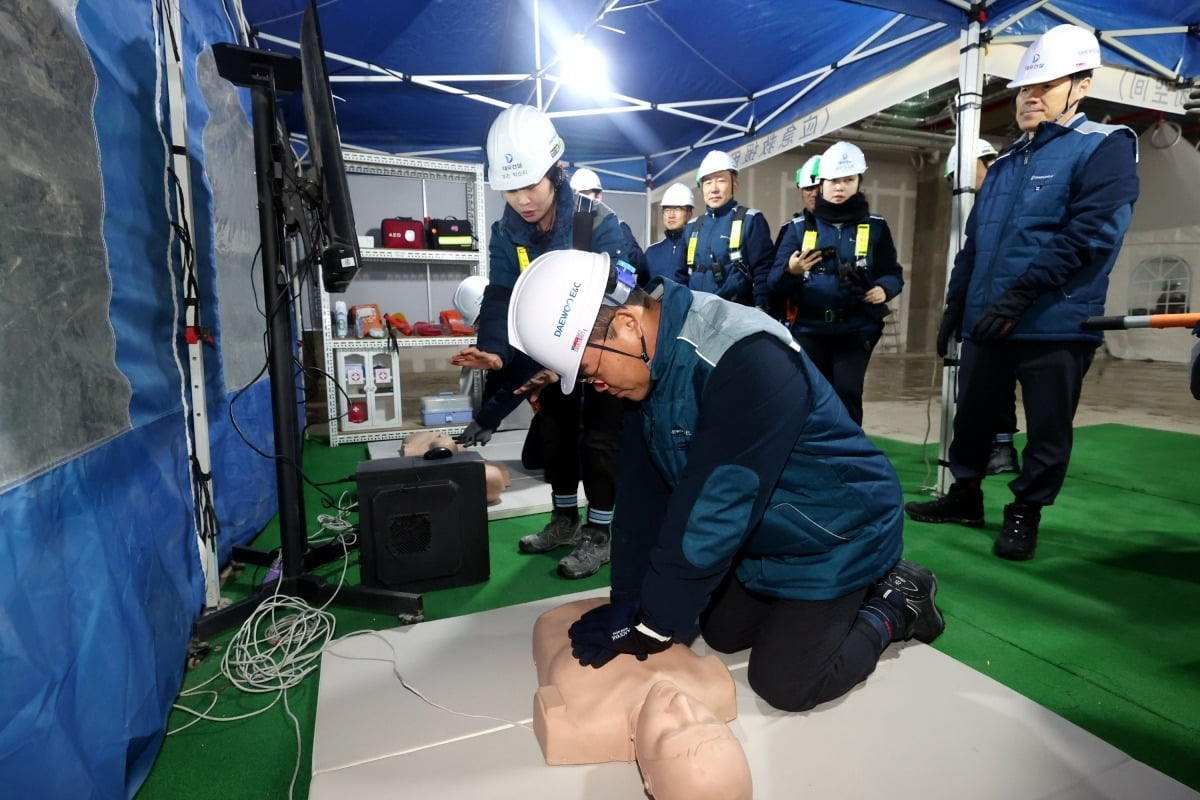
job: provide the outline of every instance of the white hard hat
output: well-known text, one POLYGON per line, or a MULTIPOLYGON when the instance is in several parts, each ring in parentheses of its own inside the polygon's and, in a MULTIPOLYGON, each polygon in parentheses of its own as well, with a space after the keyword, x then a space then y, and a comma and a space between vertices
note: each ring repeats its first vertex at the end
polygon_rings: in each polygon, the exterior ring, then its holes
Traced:
POLYGON ((796 173, 796 182, 797 188, 809 188, 819 185, 820 179, 818 176, 819 167, 821 162, 821 156, 815 155, 806 160, 803 165, 796 173))
POLYGON ((736 175, 738 170, 729 154, 723 151, 710 151, 703 159, 698 169, 695 183, 700 184, 706 176, 721 171, 727 170, 736 175))
POLYGON ((1063 24, 1047 30, 1027 48, 1020 61, 1014 79, 1007 84, 1007 88, 1016 88, 1049 81, 1099 67, 1101 60, 1099 41, 1091 31, 1075 25, 1063 24))
POLYGON ((579 168, 572 175, 569 182, 570 187, 574 192, 597 191, 602 191, 602 186, 601 181, 597 173, 590 169, 586 168, 579 168))
POLYGON ((452 301, 455 308, 462 317, 465 325, 474 325, 478 317, 485 289, 489 282, 487 278, 479 275, 471 275, 466 278, 456 287, 452 301))
POLYGON ((864 173, 868 169, 864 153, 859 147, 849 142, 841 141, 833 144, 820 156, 818 176, 821 180, 826 180, 847 177, 864 173))
POLYGON ((609 255, 573 250, 560 250, 546 253, 534 260, 519 276, 511 293, 508 316, 508 337, 511 344, 543 366, 559 374, 562 391, 567 394, 574 390, 583 353, 605 294, 610 272, 609 255))
MULTIPOLYGON (((993 145, 985 139, 979 138, 976 144, 976 159, 982 159, 989 156, 994 156, 998 155, 997 151, 993 145)), ((957 162, 957 145, 952 145, 945 165, 944 176, 948 178, 955 173, 957 162)))
POLYGON ((694 207, 694 195, 691 189, 684 184, 677 182, 668 187, 663 194, 661 205, 664 207, 694 207))
POLYGON ((544 113, 533 107, 519 104, 505 109, 493 123, 489 131, 486 146, 488 161, 489 183, 495 189, 502 191, 518 189, 538 183, 562 156, 565 148, 551 121, 544 113))

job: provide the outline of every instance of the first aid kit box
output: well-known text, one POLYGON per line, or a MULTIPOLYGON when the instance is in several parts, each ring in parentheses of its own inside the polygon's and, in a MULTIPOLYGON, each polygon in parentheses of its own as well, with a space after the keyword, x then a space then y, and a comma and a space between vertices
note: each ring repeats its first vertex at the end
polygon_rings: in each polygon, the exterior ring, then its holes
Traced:
POLYGON ((470 396, 448 392, 444 392, 434 396, 421 397, 423 425, 428 426, 453 425, 464 425, 470 422, 473 417, 473 411, 470 396))

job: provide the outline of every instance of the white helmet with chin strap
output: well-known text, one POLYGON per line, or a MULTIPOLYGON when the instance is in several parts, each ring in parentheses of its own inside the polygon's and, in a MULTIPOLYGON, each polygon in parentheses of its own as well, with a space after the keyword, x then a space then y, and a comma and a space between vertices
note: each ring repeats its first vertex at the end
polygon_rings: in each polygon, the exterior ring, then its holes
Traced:
POLYGON ((1046 31, 1027 48, 1018 65, 1014 79, 1007 84, 1007 88, 1016 88, 1051 81, 1083 71, 1098 68, 1101 64, 1099 41, 1091 31, 1075 25, 1062 24, 1046 31))
POLYGON ((690 208, 694 207, 694 195, 691 189, 684 184, 677 182, 668 187, 663 194, 661 205, 664 207, 686 207, 690 208))
POLYGON ((508 317, 508 339, 513 346, 560 376, 560 387, 565 395, 574 390, 583 354, 602 303, 623 305, 636 284, 632 270, 618 263, 616 286, 609 292, 610 260, 609 255, 573 250, 561 250, 545 253, 534 260, 518 277, 511 294, 508 317))
POLYGON ((821 159, 821 155, 814 155, 807 159, 802 166, 796 173, 796 187, 801 189, 814 187, 820 185, 820 179, 818 175, 821 159))
MULTIPOLYGON (((978 138, 976 145, 976 159, 982 159, 991 156, 998 156, 997 151, 993 145, 983 138, 978 138)), ((957 165, 957 143, 950 148, 944 171, 944 175, 947 179, 955 173, 957 165)))
POLYGON ((519 189, 538 183, 564 154, 565 146, 549 117, 534 107, 518 104, 505 109, 496 119, 489 130, 486 146, 489 182, 493 189, 504 191, 519 189))
POLYGON ((706 154, 699 167, 696 176, 696 183, 700 185, 705 177, 714 173, 727 170, 736 175, 738 171, 735 163, 728 153, 714 150, 706 154))
POLYGON ((575 192, 598 191, 602 191, 603 188, 598 174, 592 170, 587 168, 579 168, 572 175, 569 182, 570 188, 575 192))
POLYGON ((830 146, 820 157, 818 176, 821 180, 829 180, 863 174, 867 169, 867 163, 863 151, 851 142, 839 141, 830 146))
POLYGON ((462 317, 466 325, 474 325, 478 317, 485 289, 489 282, 487 278, 479 275, 471 275, 466 278, 456 287, 453 297, 453 305, 462 317))

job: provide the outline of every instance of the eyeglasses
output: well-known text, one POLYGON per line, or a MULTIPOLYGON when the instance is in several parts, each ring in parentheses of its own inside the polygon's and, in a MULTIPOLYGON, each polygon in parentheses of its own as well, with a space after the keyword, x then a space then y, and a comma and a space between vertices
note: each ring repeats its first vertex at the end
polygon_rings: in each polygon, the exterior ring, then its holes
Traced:
MULTIPOLYGON (((586 375, 582 371, 582 361, 581 359, 580 373, 577 377, 577 383, 582 384, 592 384, 596 383, 601 361, 603 357, 603 353, 606 348, 599 346, 595 346, 589 342, 585 347, 599 349, 601 353, 597 360, 595 368, 591 376, 586 375)), ((609 326, 610 328, 612 323, 610 320, 609 326)))

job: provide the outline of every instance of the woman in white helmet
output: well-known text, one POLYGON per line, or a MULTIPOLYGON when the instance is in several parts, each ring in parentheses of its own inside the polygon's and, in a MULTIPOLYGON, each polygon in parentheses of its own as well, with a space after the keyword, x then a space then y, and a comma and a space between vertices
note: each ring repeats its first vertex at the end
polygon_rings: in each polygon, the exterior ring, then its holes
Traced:
POLYGON ((886 302, 899 294, 903 287, 902 270, 889 228, 884 218, 871 214, 860 184, 867 165, 863 151, 850 142, 836 142, 820 156, 818 175, 821 187, 813 209, 792 221, 781 239, 769 280, 770 289, 787 305, 787 318, 793 335, 839 395, 854 422, 862 423, 862 398, 865 373, 873 350, 883 331, 882 319, 889 311, 886 302))
POLYGON ((513 344, 571 381, 578 377, 607 392, 634 401, 623 433, 619 493, 622 501, 614 524, 610 603, 585 613, 569 630, 573 656, 583 665, 602 669, 621 653, 642 658, 703 634, 708 647, 727 653, 750 649, 749 686, 768 703, 782 710, 803 711, 840 696, 868 677, 889 643, 911 638, 932 642, 945 626, 936 604, 936 580, 931 572, 901 558, 903 526, 900 483, 888 459, 847 416, 841 402, 782 325, 758 311, 667 280, 653 278, 643 291, 600 255, 570 251, 545 254, 522 275, 512 294, 508 327, 513 344))
MULTIPOLYGON (((530 262, 545 252, 575 248, 608 254, 617 259, 626 259, 626 242, 616 215, 608 207, 570 189, 561 160, 565 147, 548 115, 528 105, 514 105, 500 113, 486 137, 489 184, 503 193, 506 204, 502 217, 492 225, 489 241, 489 281, 480 311, 476 346, 465 348, 452 359, 452 364, 488 370, 513 369, 503 382, 528 379, 538 368, 510 345, 507 328, 508 301, 517 278, 530 262), (590 241, 579 241, 572 222, 576 213, 591 215, 592 225, 577 234, 590 241)), ((555 391, 542 393, 536 423, 547 481, 551 484, 553 507, 550 523, 539 532, 523 537, 518 544, 523 553, 542 553, 569 546, 574 549, 559 562, 559 573, 570 578, 587 577, 608 562, 610 523, 615 500, 615 477, 622 404, 581 384, 568 395, 555 391), (587 520, 580 525, 577 492, 581 477, 588 500, 587 520)))
POLYGON ((664 192, 661 203, 661 212, 664 235, 662 239, 647 248, 645 254, 649 278, 660 277, 667 278, 680 282, 686 282, 686 275, 680 275, 679 269, 684 241, 684 230, 693 213, 694 197, 692 190, 683 183, 672 183, 664 192))
POLYGON ((997 423, 1019 382, 1028 434, 1019 475, 1008 484, 1014 500, 1004 507, 1003 525, 991 548, 997 557, 1026 561, 1035 555, 1042 509, 1054 502, 1066 479, 1073 440, 1073 420, 1085 376, 1103 336, 1079 327, 1090 316, 1104 314, 1109 274, 1117 258, 1139 192, 1136 136, 1128 127, 1092 123, 1077 108, 1090 89, 1093 70, 1101 65, 1100 45, 1094 33, 1074 25, 1059 25, 1043 33, 1024 53, 1010 87, 1017 89, 1014 119, 1023 134, 994 161, 966 223, 966 238, 951 271, 939 340, 961 335, 957 403, 948 465, 955 479, 945 497, 905 505, 912 520, 984 526, 984 498, 982 489, 997 423))

